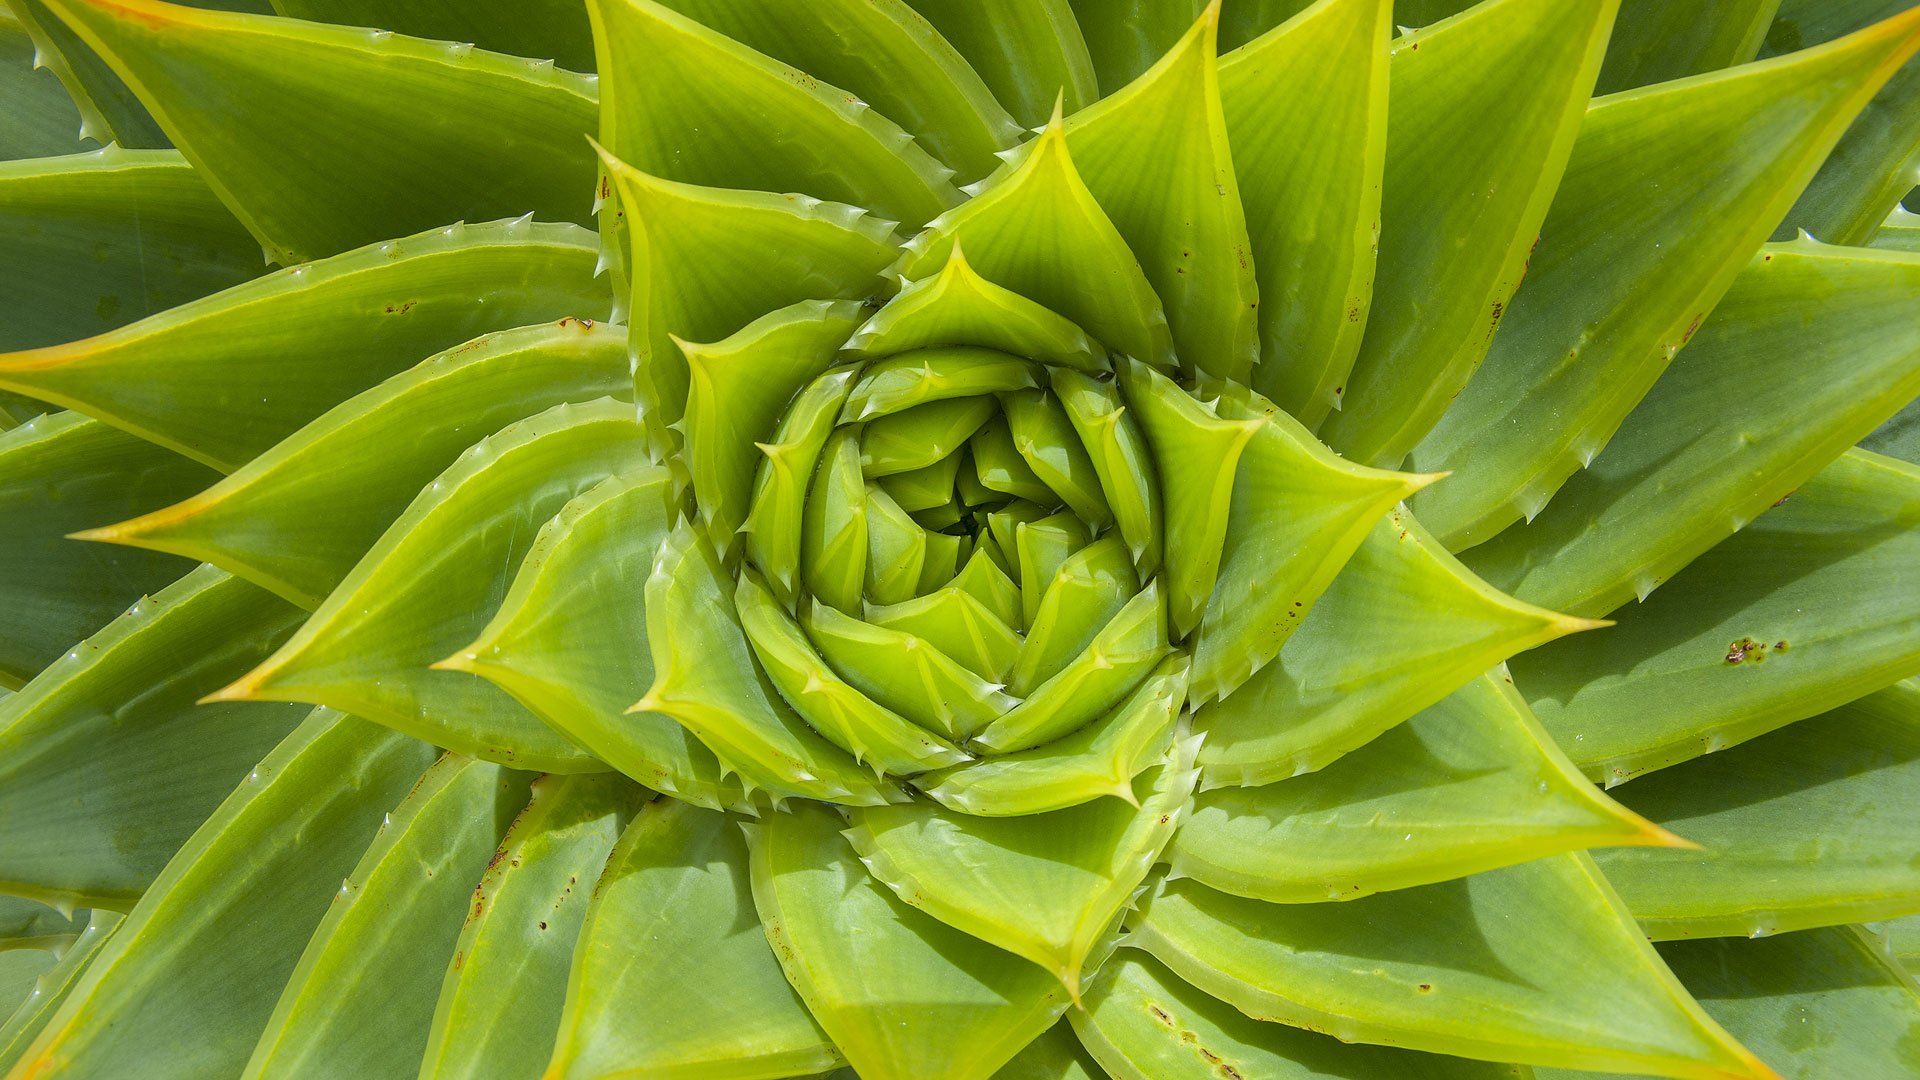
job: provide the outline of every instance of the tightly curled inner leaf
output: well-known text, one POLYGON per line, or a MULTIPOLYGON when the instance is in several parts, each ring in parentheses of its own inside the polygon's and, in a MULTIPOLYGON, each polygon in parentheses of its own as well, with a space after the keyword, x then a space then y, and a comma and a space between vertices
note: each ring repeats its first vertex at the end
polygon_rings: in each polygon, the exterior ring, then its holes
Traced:
MULTIPOLYGON (((1871 250, 1763 240, 1800 222, 1886 218, 1912 155, 1920 6, 1860 0, 1813 18, 1790 0, 509 0, 172 4, 156 0, 8 0, 0 45, 28 35, 62 80, 20 97, 34 149, 62 122, 177 149, 0 163, 0 239, 48 264, 44 287, 1 297, 0 529, 28 557, 1 564, 0 860, 0 954, 38 988, 0 1028, 4 1078, 370 1076, 551 1080, 1508 1077, 1607 1069, 1693 1080, 1920 1075, 1920 993, 1845 920, 1920 915, 1911 869, 1920 647, 1920 466, 1853 447, 1920 390, 1920 268, 1896 211, 1871 250), (1773 827, 1768 798, 1862 812, 1829 838, 1773 827), (1689 952, 1647 940, 1791 928, 1780 948, 1734 940, 1689 952), (257 240, 282 266, 256 277, 232 255, 257 240), (1591 782, 1661 770, 1618 802, 1591 782), (102 907, 85 931, 43 903, 102 907), (1786 1011, 1819 1029, 1782 1039, 1786 1011)), ((1899 419, 1869 445, 1912 456, 1899 419)))

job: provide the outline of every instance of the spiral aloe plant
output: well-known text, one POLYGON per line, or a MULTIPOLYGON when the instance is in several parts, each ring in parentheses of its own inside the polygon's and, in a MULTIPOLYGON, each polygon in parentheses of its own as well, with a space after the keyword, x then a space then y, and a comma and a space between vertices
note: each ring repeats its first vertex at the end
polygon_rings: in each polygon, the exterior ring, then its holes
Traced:
POLYGON ((1920 220, 1897 204, 1920 177, 1920 9, 1909 0, 356 0, 4 0, 0 48, 0 686, 0 948, 0 1072, 12 1080, 233 1077, 1421 1080, 1620 1073, 1702 1080, 1920 1075, 1920 270, 1920 220))

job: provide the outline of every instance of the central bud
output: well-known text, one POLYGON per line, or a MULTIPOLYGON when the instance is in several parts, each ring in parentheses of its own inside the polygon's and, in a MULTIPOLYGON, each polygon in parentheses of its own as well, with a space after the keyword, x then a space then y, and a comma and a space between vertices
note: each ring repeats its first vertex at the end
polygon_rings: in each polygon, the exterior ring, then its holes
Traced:
POLYGON ((1144 441, 1111 373, 1080 371, 985 348, 942 346, 829 369, 800 389, 782 418, 755 478, 736 599, 753 650, 783 698, 818 731, 869 729, 893 730, 895 754, 870 744, 848 748, 897 776, 958 764, 970 757, 1028 749, 1072 733, 1111 711, 1172 651, 1166 596, 1155 577, 1160 555, 1159 499, 1144 441), (825 667, 858 694, 834 693, 825 667), (893 717, 916 729, 907 740, 893 717))

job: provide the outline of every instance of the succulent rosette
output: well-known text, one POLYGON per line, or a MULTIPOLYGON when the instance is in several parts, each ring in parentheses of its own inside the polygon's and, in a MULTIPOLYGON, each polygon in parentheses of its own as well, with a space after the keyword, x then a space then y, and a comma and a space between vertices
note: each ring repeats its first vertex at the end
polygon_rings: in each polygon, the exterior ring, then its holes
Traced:
POLYGON ((19 283, 0 303, 0 608, 0 998, 6 1077, 783 1078, 1494 1078, 1598 1071, 1708 1080, 1920 1072, 1920 992, 1910 972, 1920 894, 1920 242, 1901 200, 1920 154, 1920 8, 1882 0, 1433 0, 543 0, 539 3, 291 0, 212 11, 149 0, 6 0, 0 262, 19 283))

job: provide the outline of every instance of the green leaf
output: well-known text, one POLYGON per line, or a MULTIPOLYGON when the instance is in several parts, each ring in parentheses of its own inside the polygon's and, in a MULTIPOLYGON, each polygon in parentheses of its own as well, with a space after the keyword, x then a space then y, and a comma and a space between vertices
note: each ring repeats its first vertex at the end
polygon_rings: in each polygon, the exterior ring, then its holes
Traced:
POLYGON ((1378 892, 1444 881, 1565 851, 1608 845, 1674 845, 1681 842, 1597 792, 1558 750, 1502 674, 1489 673, 1320 771, 1263 786, 1203 791, 1168 852, 1173 873, 1230 893, 1284 904, 1347 900, 1378 892))
POLYGON ((646 612, 655 681, 631 711, 659 712, 681 723, 718 755, 724 771, 736 772, 749 791, 762 788, 777 801, 790 797, 874 805, 906 798, 905 792, 867 773, 852 756, 819 735, 789 709, 758 668, 734 604, 734 590, 710 545, 684 521, 666 537, 645 587, 646 612))
POLYGON ((868 209, 914 229, 960 200, 947 169, 913 141, 912 136, 851 93, 729 38, 651 0, 589 0, 588 9, 594 23, 601 93, 600 139, 612 153, 654 176, 693 185, 803 194, 868 209))
POLYGON ((630 390, 624 331, 570 318, 481 337, 435 356, 343 402, 203 492, 144 516, 86 532, 82 538, 169 552, 213 563, 311 610, 335 589, 419 492, 480 438, 562 402, 583 402, 630 390))
POLYGON ((1026 751, 988 757, 914 778, 914 785, 951 811, 982 817, 1018 816, 1067 809, 1107 796, 1136 801, 1133 778, 1167 757, 1185 698, 1187 659, 1177 652, 1166 659, 1128 698, 1077 732, 1026 751))
POLYGON ((39 980, 55 966, 57 959, 53 951, 44 949, 16 949, 0 951, 0 1010, 11 1013, 21 1007, 32 994, 39 980))
POLYGON ((80 976, 106 943, 123 918, 120 913, 95 909, 78 939, 66 947, 56 963, 39 976, 30 993, 0 1026, 0 1070, 11 1070, 71 993, 80 976))
POLYGON ((297 263, 461 220, 486 220, 535 212, 548 219, 588 222, 594 159, 581 137, 593 131, 596 101, 593 80, 543 64, 445 43, 261 16, 206 11, 149 0, 40 0, 104 56, 223 199, 280 264, 297 263), (422 117, 485 116, 486 123, 419 123, 422 117), (503 146, 511 149, 513 168, 498 167, 503 146))
MULTIPOLYGON (((605 163, 619 197, 631 271, 631 341, 636 387, 649 424, 657 428, 679 420, 687 407, 689 370, 678 342, 720 342, 768 312, 802 301, 830 298, 861 299, 884 289, 878 273, 895 255, 892 226, 856 208, 801 196, 705 188, 656 178, 608 156, 605 163)), ((747 340, 770 328, 761 322, 747 340)))
POLYGON ((788 979, 826 1033, 857 1071, 871 1076, 908 1076, 930 1080, 984 1080, 1054 1022, 1067 1005, 1067 993, 1052 975, 1023 959, 966 935, 909 906, 871 878, 841 832, 843 821, 828 808, 808 803, 749 828, 753 897, 768 938, 788 979))
POLYGON ((724 552, 736 543, 735 535, 747 519, 755 475, 764 456, 758 445, 772 441, 784 411, 799 391, 831 366, 837 352, 860 323, 866 309, 858 303, 811 300, 772 311, 715 344, 676 343, 690 373, 685 417, 686 461, 699 508, 715 547, 724 552))
POLYGON ((646 582, 671 523, 678 492, 666 469, 643 467, 609 479, 574 498, 538 533, 497 613, 472 643, 434 666, 478 675, 506 691, 545 723, 618 770, 653 789, 702 806, 736 808, 746 803, 740 784, 725 779, 718 759, 684 727, 664 715, 624 711, 647 690, 654 678, 645 607, 646 582))
MULTIPOLYGON (((1221 409, 1196 400, 1177 384, 1138 361, 1125 360, 1119 368, 1119 383, 1151 449, 1164 500, 1162 579, 1167 583, 1172 634, 1183 639, 1197 627, 1214 594, 1224 556, 1223 549, 1231 525, 1230 506, 1244 452, 1269 426, 1269 418, 1254 410, 1221 409)), ((1256 511, 1279 515, 1271 500, 1262 499, 1256 511)), ((1248 466, 1251 471, 1271 462, 1257 453, 1248 466)), ((1244 531, 1234 554, 1246 555, 1244 531)), ((1226 616, 1216 615, 1216 634, 1226 616)), ((1261 482, 1249 477, 1249 489, 1261 482)))
POLYGON ((759 923, 750 886, 749 854, 737 819, 672 800, 659 800, 644 807, 622 836, 594 890, 575 952, 557 1044, 544 1076, 557 1080, 593 1080, 623 1074, 668 1080, 748 1080, 824 1072, 843 1060, 784 977, 759 923))
POLYGON ((1920 257, 1800 244, 1769 246, 1749 264, 1696 338, 1622 424, 1619 435, 1589 468, 1574 476, 1540 515, 1463 554, 1464 561, 1491 582, 1536 604, 1601 617, 1654 587, 1752 521, 1920 393, 1920 323, 1912 315, 1920 299, 1920 257))
POLYGON ((1411 457, 1419 469, 1458 469, 1453 482, 1414 501, 1414 510, 1452 550, 1470 546, 1539 511, 1569 477, 1592 460, 1720 300, 1849 123, 1887 77, 1920 47, 1919 11, 1824 47, 1786 58, 1603 99, 1590 110, 1531 262, 1528 285, 1509 308, 1486 362, 1411 457))
POLYGON ((358 26, 377 27, 420 38, 472 43, 483 49, 554 62, 573 71, 591 72, 595 59, 590 23, 584 5, 576 0, 463 0, 457 4, 438 0, 272 0, 278 13, 294 18, 358 26))
POLYGON ((434 758, 432 747, 385 728, 321 709, 267 756, 180 851, 99 953, 23 1060, 20 1069, 39 1077, 143 1076, 161 1080, 203 1080, 207 1076, 240 1074, 313 927, 319 924, 387 810, 399 802, 434 758))
POLYGON ((78 109, 52 72, 42 73, 34 62, 36 47, 24 25, 5 5, 0 5, 0 98, 9 102, 9 112, 0 119, 0 161, 72 153, 83 149, 78 109))
POLYGON ((704 24, 738 42, 856 95, 915 137, 918 144, 966 180, 978 179, 996 167, 995 153, 1017 141, 1022 131, 959 52, 905 0, 824 0, 802 6, 776 0, 663 0, 664 5, 704 24))
MULTIPOLYGON (((1009 692, 1024 698, 1071 663, 1123 609, 1140 588, 1124 543, 1112 533, 1070 554, 1060 563, 1048 583, 1036 582, 1022 597, 1041 594, 1007 680, 1009 692)), ((1019 533, 1024 540, 1040 533, 1036 526, 1020 526, 1019 533)))
POLYGON ((1595 92, 1607 94, 1714 71, 1751 61, 1757 55, 1782 0, 1623 0, 1595 92))
MULTIPOLYGON (((1893 76, 1858 117, 1774 235, 1779 239, 1791 239, 1802 229, 1829 243, 1866 244, 1884 215, 1909 192, 1920 164, 1920 74, 1910 65, 1893 76)), ((1908 10, 1908 0, 1785 0, 1767 40, 1767 55, 1791 51, 1822 43, 1908 10)))
POLYGON ((1920 215, 1907 210, 1904 206, 1897 206, 1879 227, 1868 245, 1879 249, 1913 252, 1920 252, 1920 215))
POLYGON ((261 756, 294 727, 307 710, 282 704, 196 706, 194 700, 254 665, 298 624, 299 613, 273 596, 210 567, 203 567, 134 607, 54 663, 18 693, 0 700, 0 885, 0 891, 65 905, 104 906, 124 910, 142 895, 179 848, 261 756))
MULTIPOLYGON (((1219 89, 1249 233, 1259 296, 1260 362, 1249 384, 1312 429, 1338 404, 1359 349, 1372 299, 1387 135, 1389 0, 1329 0, 1220 60, 1219 89), (1315 101, 1312 108, 1274 108, 1274 102, 1315 101)), ((1248 0, 1225 6, 1225 19, 1255 7, 1248 0)))
MULTIPOLYGON (((1214 407, 1221 418, 1238 423, 1257 422, 1233 483, 1217 574, 1194 643, 1194 701, 1205 702, 1231 695, 1281 652, 1314 603, 1390 508, 1435 478, 1384 472, 1351 463, 1330 452, 1299 424, 1255 394, 1243 399, 1230 395, 1214 407)), ((1176 473, 1169 470, 1164 482, 1170 486, 1176 473)), ((1181 486, 1195 486, 1183 476, 1181 486)))
POLYGON ((1002 713, 971 739, 973 745, 996 755, 1025 750, 1071 734, 1102 717, 1123 701, 1173 649, 1168 636, 1167 602, 1156 577, 1135 594, 1070 662, 1016 705, 1002 713))
POLYGON ((987 680, 914 633, 850 617, 822 603, 812 602, 801 611, 801 620, 808 637, 835 671, 861 693, 924 729, 956 739, 968 738, 1014 707, 1018 701, 1002 691, 1001 684, 987 680))
POLYGON ((486 682, 464 672, 429 668, 472 640, 488 621, 493 598, 504 594, 540 523, 557 513, 574 494, 646 462, 643 440, 630 405, 603 399, 583 405, 558 405, 478 442, 425 489, 295 635, 263 664, 212 697, 216 700, 275 700, 330 704, 468 755, 521 768, 559 772, 596 771, 607 767, 486 682))
POLYGON ((455 227, 388 242, 269 275, 85 341, 0 355, 0 386, 82 411, 229 473, 338 403, 429 355, 491 331, 574 316, 602 320, 612 308, 604 283, 594 280, 595 254, 591 235, 576 227, 519 221, 455 227))
POLYGON ((49 7, 49 0, 7 0, 12 12, 30 35, 41 60, 65 88, 81 118, 80 138, 132 148, 168 148, 171 144, 154 119, 110 66, 49 7))
POLYGON ((998 1071, 993 1074, 993 1080, 1105 1080, 1104 1073, 1084 1049, 1067 1020, 1063 1019, 1028 1045, 998 1071))
MULTIPOLYGON (((778 595, 791 604, 801 587, 802 556, 806 555, 809 570, 816 555, 813 545, 824 539, 809 526, 819 523, 811 517, 809 493, 818 462, 835 431, 842 408, 853 387, 858 368, 845 365, 822 374, 800 390, 790 403, 771 441, 758 446, 766 457, 757 470, 745 532, 748 557, 761 569, 778 595), (803 552, 803 536, 810 538, 803 552)), ((864 551, 864 535, 857 549, 864 551)))
POLYGON ((1069 0, 907 0, 955 47, 1023 127, 1038 128, 1058 102, 1070 113, 1097 101, 1099 94, 1093 63, 1069 0))
POLYGON ((966 260, 988 279, 1034 301, 1072 321, 1105 346, 1168 369, 1175 359, 1166 314, 1142 266, 1079 172, 1070 153, 1065 127, 1057 111, 1052 122, 1000 170, 976 186, 977 195, 937 218, 909 242, 891 272, 909 281, 928 277, 949 262, 954 247, 964 245, 966 260))
POLYGON ((83 544, 65 538, 68 533, 153 508, 197 490, 217 476, 203 466, 76 413, 66 412, 38 418, 0 436, 0 549, 8 553, 0 568, 0 606, 7 614, 0 626, 0 685, 17 688, 62 655, 75 642, 97 631, 133 602, 183 575, 192 564, 170 556, 83 544))
MULTIPOLYGON (((1066 123, 1067 142, 1084 183, 1127 242, 1164 306, 1177 356, 1186 372, 1245 384, 1259 356, 1256 291, 1248 228, 1241 206, 1215 63, 1218 4, 1196 15, 1179 41, 1132 83, 1073 116, 1066 123)), ((1189 0, 1158 0, 1145 6, 1154 15, 1191 7, 1189 0)), ((1127 4, 1096 4, 1103 13, 1122 11, 1127 4)))
POLYGON ((1345 407, 1326 418, 1320 433, 1335 449, 1362 463, 1394 468, 1438 419, 1478 365, 1526 268, 1529 253, 1574 144, 1619 0, 1496 0, 1393 42, 1377 274, 1364 337, 1349 380, 1333 392, 1345 407))
POLYGON ((1051 386, 1089 458, 1119 535, 1127 542, 1139 576, 1149 578, 1159 570, 1163 552, 1163 503, 1152 451, 1141 425, 1129 409, 1128 401, 1113 382, 1095 379, 1082 373, 1059 367, 1049 369, 1051 386))
POLYGON ((939 271, 911 282, 862 325, 845 344, 846 351, 870 360, 936 346, 977 346, 1092 372, 1106 369, 1106 354, 1075 324, 1037 302, 985 279, 970 265, 957 241, 939 271))
POLYGON ((1103 799, 1042 815, 978 818, 922 803, 853 811, 846 836, 872 876, 912 906, 973 937, 1022 956, 1053 974, 1077 1001, 1091 968, 1090 958, 1133 897, 1172 836, 1182 826, 1197 774, 1192 764, 1196 741, 1180 741, 1167 761, 1132 780, 1124 798, 1103 799))
POLYGON ((0 251, 0 275, 11 285, 0 297, 0 348, 21 349, 55 345, 104 332, 245 281, 262 271, 259 246, 176 151, 107 149, 55 158, 0 163, 0 227, 10 239, 0 251))
POLYGON ((343 884, 292 973, 244 1074, 246 1080, 309 1076, 316 1071, 341 1070, 360 1076, 411 1076, 417 1071, 433 1014, 433 992, 468 912, 473 881, 479 878, 511 818, 526 804, 530 775, 450 753, 425 772, 408 796, 386 817, 377 836, 343 884))
POLYGON ((1202 749, 1203 788, 1268 784, 1323 767, 1454 692, 1482 672, 1521 651, 1597 624, 1560 615, 1513 599, 1484 584, 1443 549, 1402 506, 1374 525, 1352 558, 1306 615, 1275 661, 1253 675, 1237 693, 1199 709, 1194 723, 1210 740, 1202 749), (1276 715, 1290 718, 1284 727, 1271 722, 1276 715))
POLYGON ((1588 776, 1614 784, 1815 715, 1920 671, 1920 594, 1898 586, 1920 552, 1920 467, 1854 449, 1848 452, 1742 532, 1701 557, 1644 603, 1618 613, 1618 625, 1600 634, 1546 646, 1510 662, 1518 686, 1548 730, 1588 776))
POLYGON ((1529 1064, 1622 1069, 1693 1080, 1769 1077, 1767 1069, 1730 1038, 1687 995, 1637 929, 1592 862, 1583 855, 1561 855, 1460 879, 1336 904, 1270 904, 1220 893, 1188 880, 1164 881, 1144 904, 1131 938, 1185 980, 1254 1017, 1308 1027, 1342 1039, 1529 1064))
POLYGON ((1114 95, 1148 70, 1179 43, 1183 35, 1204 14, 1217 19, 1218 4, 1200 0, 1071 0, 1072 12, 1083 36, 1098 76, 1099 88, 1102 95, 1114 95))
POLYGON ((1514 1067, 1367 1045, 1350 1045, 1311 1031, 1253 1019, 1182 981, 1149 955, 1126 949, 1109 960, 1088 993, 1085 1010, 1069 1014, 1076 1032, 1104 1072, 1122 1080, 1219 1080, 1224 1077, 1267 1078, 1274 1080, 1492 1080, 1526 1075, 1514 1067))
POLYGON ((1920 684, 1908 681, 1726 751, 1640 779, 1617 792, 1626 804, 1703 847, 1695 851, 1611 851, 1598 854, 1603 869, 1654 938, 1747 936, 1894 917, 1920 910, 1920 868, 1912 859, 1920 834, 1920 684))
MULTIPOLYGON (((1920 1030, 1920 988, 1885 955, 1877 941, 1859 927, 1839 927, 1758 940, 1716 940, 1662 944, 1660 954, 1711 1014, 1789 1080, 1852 1076, 1896 1076, 1911 1072, 1915 1065, 1915 1032, 1920 1030)), ((1606 1080, 1589 1072, 1540 1071, 1540 1080, 1606 1080)))
POLYGON ((970 760, 968 756, 943 739, 873 701, 834 672, 818 654, 798 621, 784 609, 755 573, 742 573, 734 595, 741 626, 764 672, 788 704, 815 731, 881 775, 904 776, 970 760))
POLYGON ((561 1018, 571 957, 586 915, 592 887, 623 827, 640 801, 632 785, 605 775, 546 776, 532 782, 531 799, 513 823, 480 880, 442 981, 420 1074, 426 1080, 535 1080, 542 1076, 561 1018))
POLYGON ((9 896, 0 896, 0 952, 21 950, 61 951, 77 937, 86 926, 85 912, 63 912, 39 901, 9 896))

